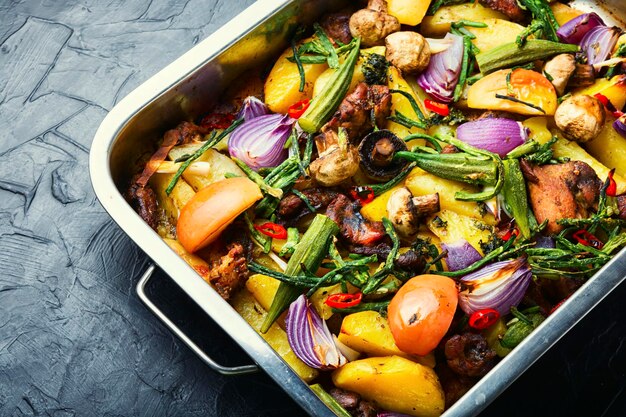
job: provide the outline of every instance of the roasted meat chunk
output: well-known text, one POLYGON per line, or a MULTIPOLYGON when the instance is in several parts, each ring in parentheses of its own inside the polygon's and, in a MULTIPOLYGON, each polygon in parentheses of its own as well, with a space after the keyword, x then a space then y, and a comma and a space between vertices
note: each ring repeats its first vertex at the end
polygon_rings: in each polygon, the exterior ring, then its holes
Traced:
POLYGON ((511 21, 518 22, 522 21, 525 17, 524 12, 516 0, 479 0, 480 4, 481 4, 491 9, 502 13, 508 17, 511 21))
MULTIPOLYGON (((281 200, 278 207, 278 217, 280 222, 288 225, 292 225, 305 216, 312 213, 307 204, 296 194, 290 193, 281 200)), ((338 196, 338 192, 329 188, 311 188, 306 189, 301 192, 308 200, 309 204, 316 210, 324 209, 338 196)))
POLYGON ((137 174, 133 179, 130 186, 124 196, 131 206, 152 229, 156 230, 158 223, 158 208, 156 195, 150 186, 142 186, 137 180, 141 174, 137 174))
POLYGON ((339 226, 341 236, 348 242, 355 245, 361 245, 370 246, 381 240, 385 235, 385 231, 381 222, 373 222, 366 219, 359 212, 360 206, 360 202, 354 202, 349 199, 344 194, 340 194, 329 204, 325 214, 339 226))
POLYGON ((320 22, 320 25, 331 39, 338 41, 344 44, 348 44, 352 39, 352 35, 350 31, 349 23, 351 14, 339 12, 326 15, 320 22))
MULTIPOLYGON (((409 250, 399 255, 395 262, 397 267, 416 274, 422 273, 426 262, 423 256, 414 250, 409 250)), ((386 242, 383 241, 371 246, 348 245, 348 250, 352 253, 369 256, 372 255, 377 255, 379 261, 385 260, 391 250, 391 246, 386 242)))
POLYGON ((328 393, 345 409, 354 417, 376 417, 378 413, 376 407, 370 402, 362 399, 358 393, 337 388, 333 388, 328 393))
POLYGON ((537 166, 522 162, 522 170, 527 181, 532 209, 539 224, 548 219, 547 232, 553 234, 563 231, 563 226, 557 224, 557 220, 567 218, 586 218, 591 210, 597 206, 600 188, 602 184, 595 172, 589 165, 580 161, 571 161, 566 163, 560 164, 537 166))
POLYGON ((448 365, 452 371, 462 376, 472 377, 483 376, 495 365, 496 352, 489 347, 485 339, 481 334, 467 333, 454 335, 445 342, 445 354, 448 365))
POLYGON ((378 126, 383 126, 386 119, 390 114, 391 108, 391 95, 387 86, 379 85, 368 86, 366 83, 359 83, 351 93, 347 95, 341 103, 337 111, 326 125, 326 127, 335 130, 341 127, 345 129, 349 138, 352 142, 357 142, 374 127, 371 118, 371 111, 374 110, 374 117, 378 126))

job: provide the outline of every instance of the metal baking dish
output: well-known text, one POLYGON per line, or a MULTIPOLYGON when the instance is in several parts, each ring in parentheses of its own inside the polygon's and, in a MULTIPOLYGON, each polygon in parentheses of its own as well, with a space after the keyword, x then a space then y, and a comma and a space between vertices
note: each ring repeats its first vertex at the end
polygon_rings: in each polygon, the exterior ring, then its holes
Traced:
MULTIPOLYGON (((215 104, 227 86, 247 69, 263 64, 268 58, 274 57, 288 45, 289 36, 298 24, 309 24, 326 11, 335 10, 349 2, 326 0, 259 0, 223 27, 140 86, 114 107, 102 123, 94 139, 90 154, 90 174, 95 193, 106 210, 135 243, 149 256, 211 317, 249 354, 256 364, 232 368, 220 366, 210 359, 150 302, 142 290, 154 268, 147 270, 137 287, 139 295, 150 309, 213 369, 226 374, 247 373, 261 368, 281 386, 311 416, 335 416, 259 335, 190 267, 165 244, 161 239, 127 204, 120 191, 132 173, 140 156, 151 149, 164 132, 184 120, 192 120, 215 104)), ((578 291, 555 313, 453 406, 444 413, 445 417, 475 416, 482 410, 626 277, 626 251, 622 251, 578 291)), ((622 0, 597 1, 573 1, 577 8, 596 11, 609 23, 616 23, 623 27, 626 20, 626 3, 622 0)))

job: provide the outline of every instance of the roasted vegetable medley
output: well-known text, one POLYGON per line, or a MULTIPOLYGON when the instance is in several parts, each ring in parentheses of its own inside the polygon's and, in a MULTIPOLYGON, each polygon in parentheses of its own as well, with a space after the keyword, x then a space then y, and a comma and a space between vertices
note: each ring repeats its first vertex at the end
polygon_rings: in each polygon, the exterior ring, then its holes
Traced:
POLYGON ((246 75, 228 90, 222 103, 198 120, 186 121, 168 132, 131 181, 127 191, 127 200, 153 229, 237 310, 339 416, 437 416, 457 400, 626 245, 626 65, 626 36, 621 28, 608 26, 596 13, 584 13, 562 3, 543 0, 372 0, 367 4, 327 15, 311 27, 298 27, 283 55, 246 75))

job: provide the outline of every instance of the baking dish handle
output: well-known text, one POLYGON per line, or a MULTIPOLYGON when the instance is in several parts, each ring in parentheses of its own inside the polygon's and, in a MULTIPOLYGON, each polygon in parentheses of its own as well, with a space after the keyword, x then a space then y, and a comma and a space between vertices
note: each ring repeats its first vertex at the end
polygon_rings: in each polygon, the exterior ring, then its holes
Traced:
POLYGON ((223 366, 219 364, 211 358, 200 348, 175 324, 152 302, 146 293, 145 289, 157 266, 152 263, 139 280, 136 287, 136 291, 140 299, 151 312, 173 333, 181 340, 207 365, 213 370, 224 375, 240 375, 253 373, 259 371, 258 366, 253 364, 241 366, 231 367, 223 366))

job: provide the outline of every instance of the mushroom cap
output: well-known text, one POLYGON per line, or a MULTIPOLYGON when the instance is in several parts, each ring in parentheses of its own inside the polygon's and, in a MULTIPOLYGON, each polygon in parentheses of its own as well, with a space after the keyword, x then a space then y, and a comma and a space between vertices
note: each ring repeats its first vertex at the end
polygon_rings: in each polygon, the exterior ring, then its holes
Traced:
POLYGON ((412 199, 413 197, 411 193, 406 187, 402 187, 392 192, 392 193, 387 203, 387 214, 395 229, 402 238, 412 238, 417 234, 419 227, 419 219, 412 199))
POLYGON ((388 61, 405 74, 423 72, 428 66, 431 54, 430 46, 423 36, 415 32, 410 31, 394 32, 385 38, 386 52, 386 57, 388 61))
POLYGON ((379 130, 371 133, 364 137, 361 142, 358 149, 360 158, 360 165, 364 172, 371 180, 381 182, 387 181, 398 175, 408 164, 406 160, 392 159, 396 152, 408 150, 406 143, 389 130, 379 130))

